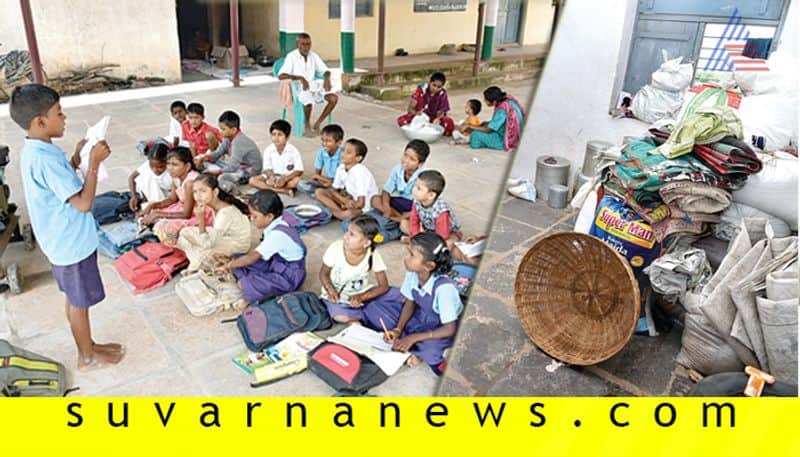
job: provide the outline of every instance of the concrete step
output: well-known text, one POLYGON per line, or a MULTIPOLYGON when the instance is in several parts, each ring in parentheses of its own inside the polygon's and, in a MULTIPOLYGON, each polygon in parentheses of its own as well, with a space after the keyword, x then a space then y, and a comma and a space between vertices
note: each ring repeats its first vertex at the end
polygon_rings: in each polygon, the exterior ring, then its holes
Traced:
MULTIPOLYGON (((540 73, 540 68, 517 70, 513 72, 497 71, 483 73, 474 78, 471 74, 455 75, 447 78, 447 88, 451 90, 471 88, 483 88, 493 85, 501 85, 508 82, 535 79, 540 73)), ((349 91, 365 94, 375 99, 387 101, 407 98, 417 87, 419 82, 401 83, 380 85, 361 85, 349 91)))
MULTIPOLYGON (((468 60, 462 61, 420 64, 405 66, 398 66, 386 69, 383 78, 385 85, 408 83, 417 84, 427 80, 433 72, 441 72, 447 75, 451 75, 470 74, 472 70, 473 62, 468 60)), ((543 65, 545 54, 540 54, 493 59, 488 62, 482 62, 480 66, 480 73, 497 72, 514 72, 538 69, 543 65)), ((354 90, 361 86, 376 86, 380 75, 376 72, 362 73, 343 75, 343 88, 349 91, 354 90)))

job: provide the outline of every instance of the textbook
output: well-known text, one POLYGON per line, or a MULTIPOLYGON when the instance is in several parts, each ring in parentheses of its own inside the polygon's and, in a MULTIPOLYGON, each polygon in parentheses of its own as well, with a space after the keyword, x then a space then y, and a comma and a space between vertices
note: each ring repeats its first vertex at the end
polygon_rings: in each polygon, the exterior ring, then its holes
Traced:
POLYGON ((289 336, 275 345, 258 352, 245 351, 232 359, 233 363, 250 375, 258 368, 271 364, 298 357, 306 354, 323 342, 323 339, 311 332, 295 333, 289 336))

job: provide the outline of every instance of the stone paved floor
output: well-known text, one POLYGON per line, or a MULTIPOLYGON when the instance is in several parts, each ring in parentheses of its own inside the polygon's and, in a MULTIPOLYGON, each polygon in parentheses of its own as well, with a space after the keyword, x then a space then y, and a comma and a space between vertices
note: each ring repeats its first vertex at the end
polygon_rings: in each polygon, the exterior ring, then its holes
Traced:
MULTIPOLYGON (((99 263, 108 298, 92 310, 93 333, 98 341, 119 341, 128 347, 128 355, 120 365, 86 374, 75 373, 76 352, 64 315, 64 300, 53 279, 46 259, 39 250, 28 254, 19 243, 10 245, 2 259, 3 266, 18 262, 25 277, 24 292, 18 296, 0 296, 0 337, 65 363, 74 385, 81 386, 80 395, 240 396, 249 395, 330 395, 333 391, 311 373, 305 373, 257 390, 249 388, 250 377, 232 364, 231 358, 245 349, 235 325, 218 323, 227 314, 201 318, 192 317, 174 293, 175 280, 162 288, 144 295, 133 295, 125 282, 118 276, 109 258, 99 263)), ((56 143, 69 152, 85 130, 84 121, 93 123, 107 113, 112 117, 108 135, 113 154, 107 162, 111 178, 100 185, 99 192, 126 188, 127 177, 142 161, 134 148, 138 140, 166 134, 169 103, 175 99, 202 102, 211 121, 224 109, 234 109, 243 117, 243 130, 263 148, 268 145, 268 123, 280 117, 276 83, 235 89, 229 88, 103 104, 67 109, 67 134, 56 143)), ((485 233, 506 168, 508 155, 497 151, 474 150, 441 142, 433 145, 427 167, 442 170, 448 180, 444 197, 452 204, 467 233, 485 233)), ((381 186, 399 159, 407 141, 394 124, 398 110, 350 97, 342 97, 333 119, 344 127, 347 136, 361 137, 370 146, 366 162, 381 186)), ((387 382, 371 391, 377 395, 433 395, 438 380, 425 365, 410 369, 404 368, 387 382)), ((319 291, 318 274, 324 249, 342 234, 338 223, 314 229, 303 237, 309 248, 308 277, 303 290, 319 291)), ((8 117, 0 117, 0 141, 12 147, 12 164, 6 169, 13 198, 25 215, 25 207, 19 175, 18 152, 24 135, 8 117)), ((398 286, 404 274, 401 261, 405 247, 396 241, 380 249, 389 267, 390 283, 398 286)), ((320 140, 294 137, 291 141, 301 150, 306 168, 310 168, 320 140)), ((507 88, 525 101, 532 93, 532 81, 507 88)), ((453 93, 453 106, 463 106, 465 98, 479 94, 453 93)), ((306 201, 305 197, 284 200, 288 204, 306 201)))
POLYGON ((675 367, 673 360, 680 347, 680 334, 677 330, 655 337, 635 336, 622 351, 608 361, 588 367, 563 366, 551 373, 544 368, 554 360, 535 347, 521 326, 514 303, 514 282, 519 263, 526 252, 540 239, 555 232, 571 231, 576 213, 572 211, 551 209, 542 200, 532 203, 506 195, 502 199, 495 218, 488 246, 450 357, 450 363, 437 393, 444 396, 476 395, 521 396, 612 396, 683 395, 692 385, 675 367))

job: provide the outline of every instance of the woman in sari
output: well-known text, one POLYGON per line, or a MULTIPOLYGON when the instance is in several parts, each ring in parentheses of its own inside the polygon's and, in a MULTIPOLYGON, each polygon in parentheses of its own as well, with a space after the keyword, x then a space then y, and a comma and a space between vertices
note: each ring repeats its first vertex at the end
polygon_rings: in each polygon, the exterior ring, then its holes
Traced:
POLYGON ((494 108, 494 113, 489 123, 483 125, 469 128, 470 136, 470 146, 475 149, 482 148, 510 151, 518 146, 520 139, 520 132, 525 113, 521 103, 512 96, 505 93, 499 87, 491 86, 483 92, 486 105, 494 108))

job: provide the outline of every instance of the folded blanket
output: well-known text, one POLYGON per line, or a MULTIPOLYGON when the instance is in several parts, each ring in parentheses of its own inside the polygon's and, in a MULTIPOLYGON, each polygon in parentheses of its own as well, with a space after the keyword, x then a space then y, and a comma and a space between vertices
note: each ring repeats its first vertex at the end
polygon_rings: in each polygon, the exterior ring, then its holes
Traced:
MULTIPOLYGON (((732 136, 728 136, 715 143, 706 145, 695 144, 692 150, 695 156, 716 172, 723 175, 742 174, 747 175, 757 173, 762 169, 762 163, 750 146, 736 138, 732 136)), ((649 132, 658 139, 666 139, 670 136, 670 132, 664 129, 653 128, 649 132)))

